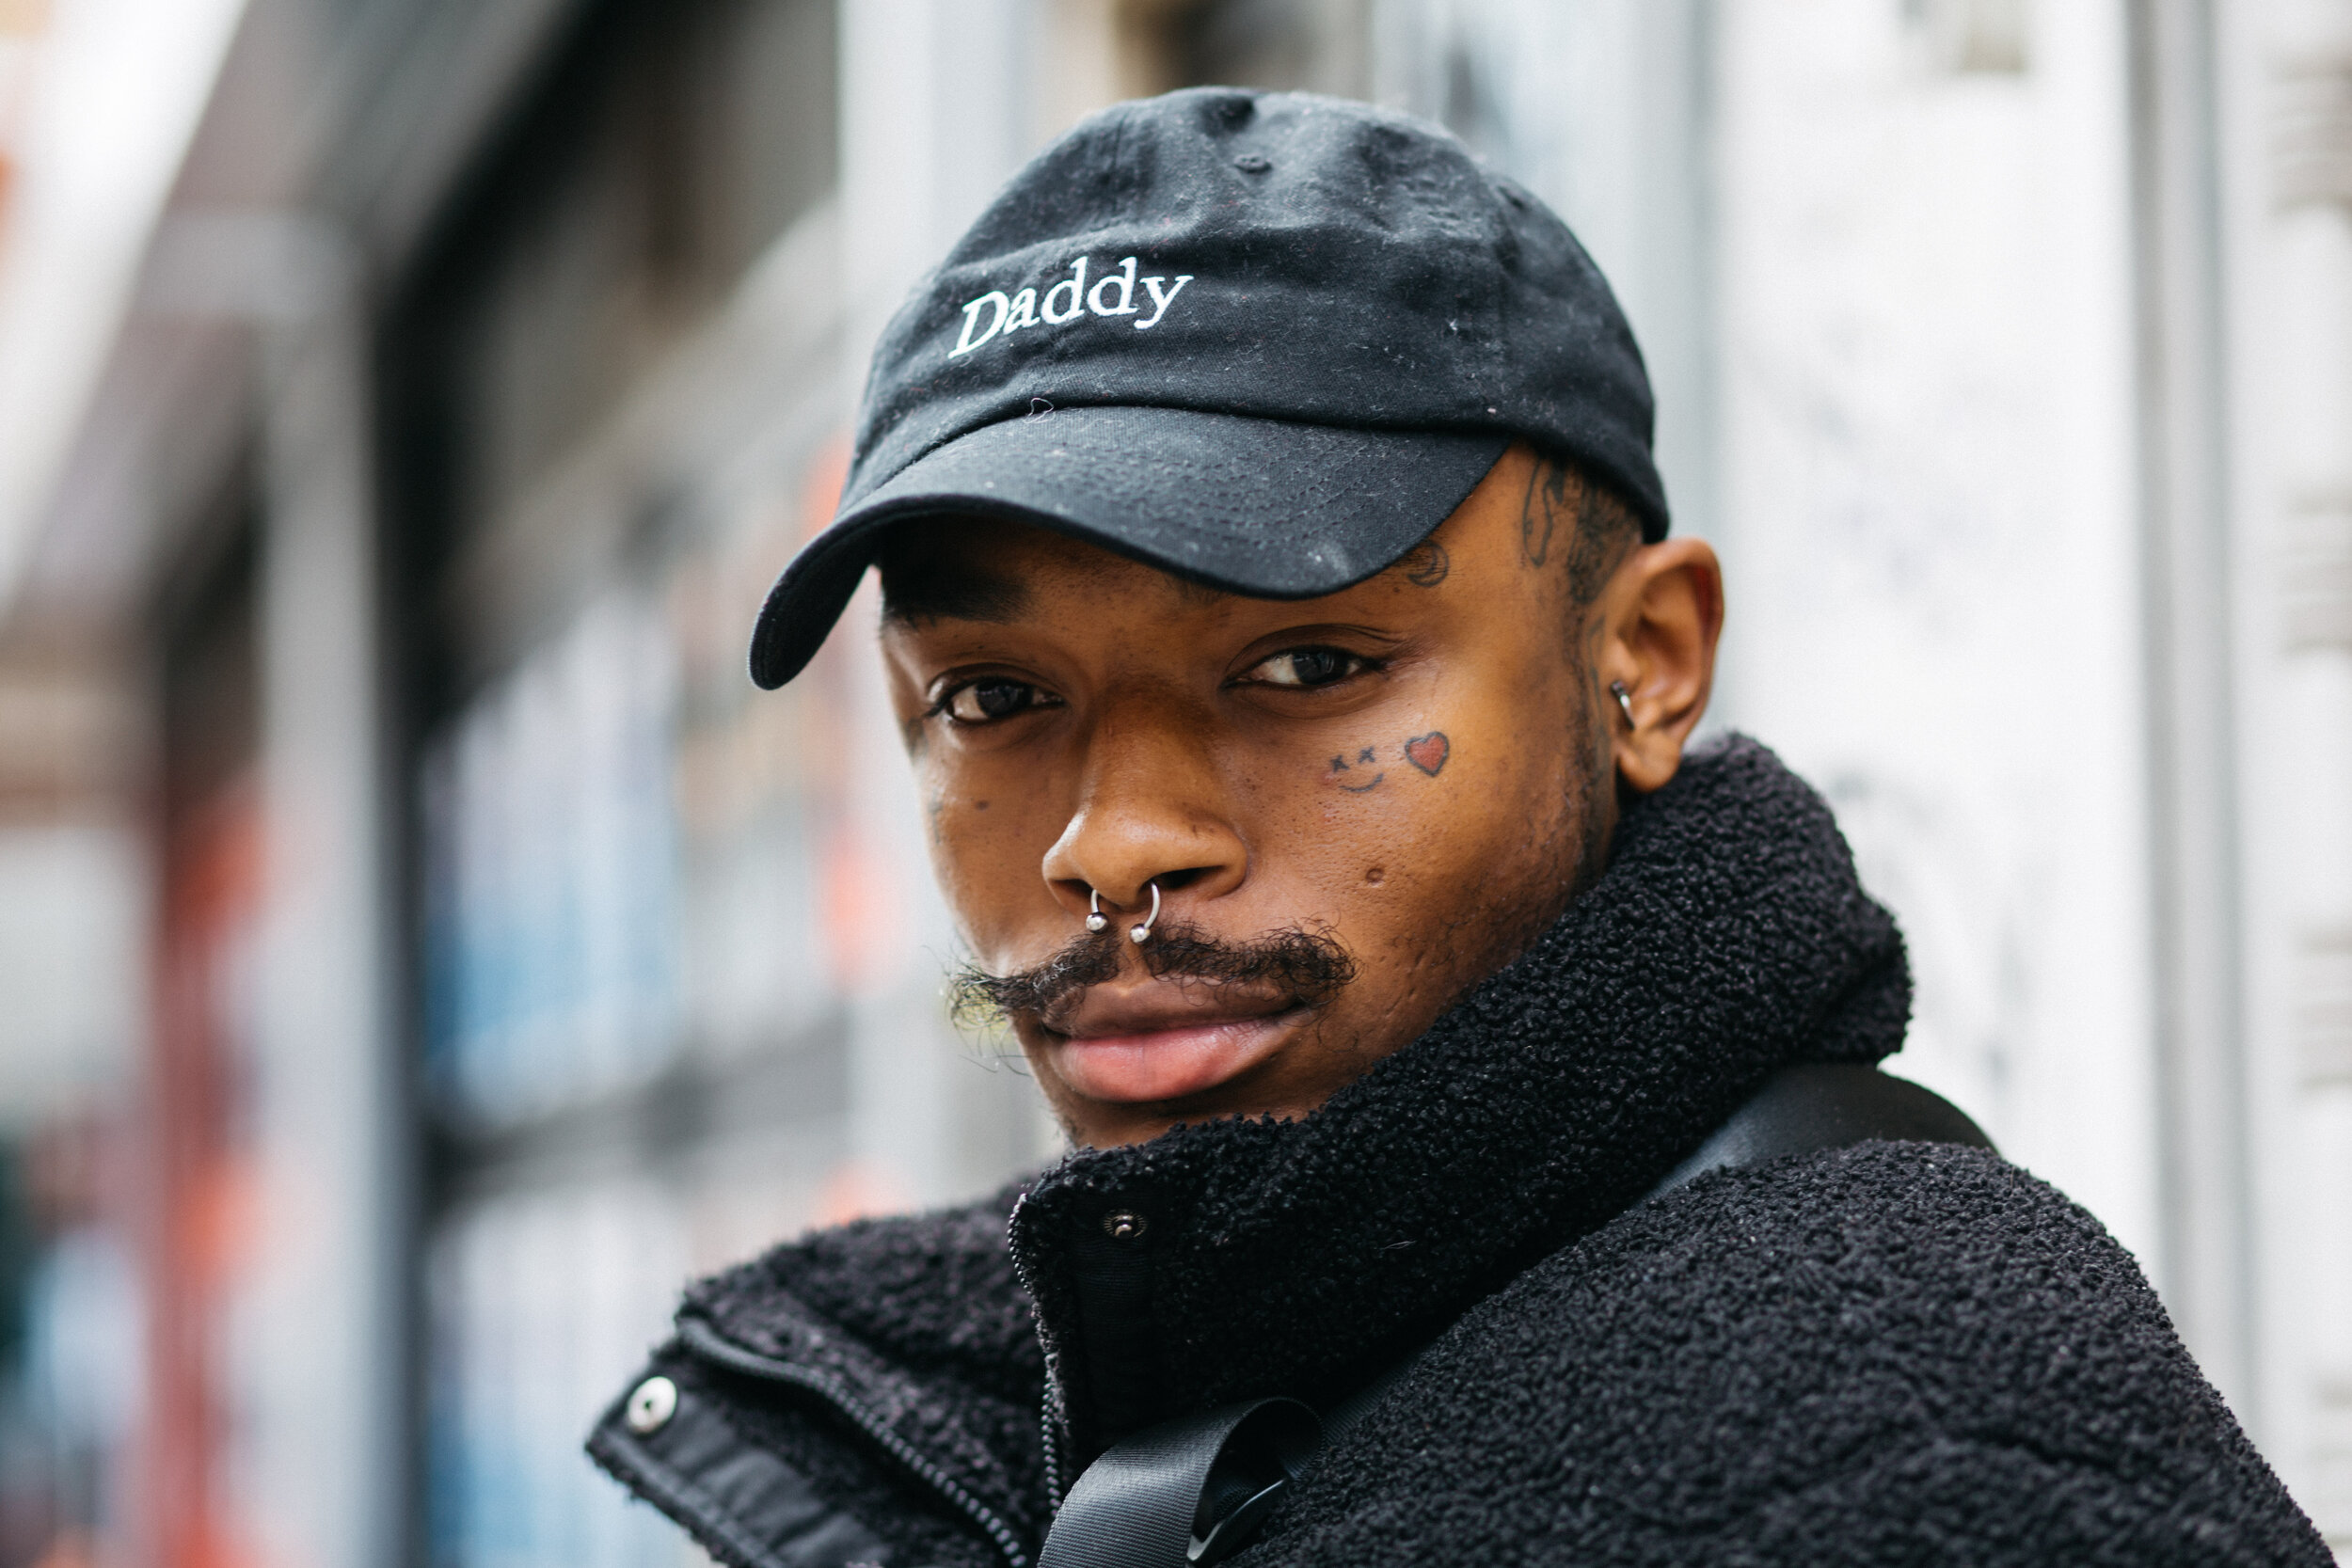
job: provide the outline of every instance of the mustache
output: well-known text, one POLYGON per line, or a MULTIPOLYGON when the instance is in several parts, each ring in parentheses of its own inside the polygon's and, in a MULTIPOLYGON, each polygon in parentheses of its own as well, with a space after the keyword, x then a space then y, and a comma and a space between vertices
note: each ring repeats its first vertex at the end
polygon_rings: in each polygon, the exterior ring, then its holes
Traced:
POLYGON ((1241 941, 1221 941, 1195 924, 1178 921, 1160 925, 1146 944, 1133 944, 1117 924, 1105 932, 1084 934, 1039 964, 999 976, 967 963, 950 979, 947 996, 957 1023, 975 1030, 1005 1025, 1019 1018, 1048 1020, 1067 1011, 1087 989, 1117 978, 1127 952, 1136 953, 1151 975, 1217 986, 1254 985, 1278 990, 1301 1006, 1320 1006, 1356 978, 1357 960, 1328 929, 1295 926, 1241 941))

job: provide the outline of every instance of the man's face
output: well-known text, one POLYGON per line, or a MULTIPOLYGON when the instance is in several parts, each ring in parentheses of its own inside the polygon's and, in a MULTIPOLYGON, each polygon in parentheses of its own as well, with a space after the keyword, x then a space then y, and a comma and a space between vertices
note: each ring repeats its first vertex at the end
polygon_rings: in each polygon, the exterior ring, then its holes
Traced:
MULTIPOLYGON (((1516 448, 1426 544, 1363 585, 1315 600, 1275 601, 1218 593, 1051 532, 1011 524, 915 525, 886 563, 885 657, 894 699, 929 810, 936 869, 976 959, 1058 1117, 1080 1144, 1115 1145, 1223 1114, 1301 1116, 1426 1027, 1470 987, 1526 947, 1599 865, 1614 816, 1616 763, 1636 788, 1664 783, 1607 687, 1674 674, 1643 652, 1659 592, 1634 566, 1660 552, 1706 555, 1689 541, 1640 549, 1568 473, 1516 448), (1146 944, 1127 938, 1157 885, 1163 910, 1146 944), (1110 928, 1089 937, 1083 923, 1097 894, 1110 928)), ((1657 738, 1676 749, 1705 702, 1705 671, 1692 691, 1669 690, 1657 738)), ((1711 555, 1691 597, 1710 661, 1715 620, 1711 555)))

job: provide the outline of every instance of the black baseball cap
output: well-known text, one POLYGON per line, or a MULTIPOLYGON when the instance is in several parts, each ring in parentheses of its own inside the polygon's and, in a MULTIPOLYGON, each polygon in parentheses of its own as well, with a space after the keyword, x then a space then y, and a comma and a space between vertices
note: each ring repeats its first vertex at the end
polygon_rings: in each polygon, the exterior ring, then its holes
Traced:
POLYGON ((837 516, 788 565, 765 600, 750 648, 754 681, 781 687, 813 657, 896 523, 918 517, 1010 518, 1059 531, 1219 590, 1275 599, 1336 593, 1392 564, 1451 515, 1515 439, 1581 467, 1629 503, 1652 541, 1667 531, 1667 506, 1651 454, 1652 400, 1640 353, 1607 283, 1563 222, 1519 186, 1485 166, 1441 127, 1365 104, 1311 95, 1208 87, 1119 105, 1085 120, 1024 168, 893 318, 875 353, 837 516))

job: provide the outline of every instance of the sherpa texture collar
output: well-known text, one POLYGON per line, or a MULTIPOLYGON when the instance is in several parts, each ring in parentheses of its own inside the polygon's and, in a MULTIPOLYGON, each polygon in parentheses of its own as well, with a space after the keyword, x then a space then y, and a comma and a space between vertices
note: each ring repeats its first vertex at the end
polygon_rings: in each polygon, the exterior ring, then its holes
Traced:
POLYGON ((1422 1037, 1297 1122, 1230 1120, 1176 1130, 1140 1146, 1074 1154, 1036 1180, 1011 1217, 1013 1263, 1032 1297, 1073 1472, 1124 1432, 1165 1417, 1279 1391, 1316 1402, 1338 1396, 1419 1344, 1536 1259, 1608 1222, 1671 1168, 1779 1067, 1795 1060, 1876 1060, 1900 1048, 1910 988, 1901 940, 1889 914, 1864 893, 1825 803, 1759 743, 1736 737, 1691 755, 1672 784, 1627 811, 1608 869, 1530 951, 1482 985, 1422 1037), (1146 1216, 1138 1242, 1109 1243, 1102 1222, 1118 1210, 1146 1216))

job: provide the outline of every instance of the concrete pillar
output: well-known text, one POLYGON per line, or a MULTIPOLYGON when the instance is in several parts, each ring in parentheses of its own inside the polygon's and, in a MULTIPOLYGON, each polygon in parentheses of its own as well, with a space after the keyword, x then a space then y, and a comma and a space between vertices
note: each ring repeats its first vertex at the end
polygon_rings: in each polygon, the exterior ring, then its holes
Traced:
POLYGON ((2227 468, 2214 18, 2205 0, 2151 0, 2127 8, 2131 52, 2142 539, 2142 607, 2146 642, 2150 829, 2162 1223, 2155 1274, 2181 1332, 2210 1377, 2245 1416, 2256 1401, 2253 1269, 2241 966, 2237 732, 2227 524, 2227 468))
POLYGON ((243 1512, 271 1537, 258 1544, 270 1568, 387 1568, 403 1557, 409 1465, 406 1442, 405 1091, 395 1009, 377 621, 378 591, 364 318, 347 253, 334 233, 297 220, 275 220, 248 230, 253 264, 280 280, 263 322, 261 641, 266 910, 258 987, 254 1099, 258 1243, 267 1248, 231 1326, 234 1386, 246 1392, 242 1483, 257 1495, 243 1512))
MULTIPOLYGON (((879 608, 870 584, 851 606, 819 672, 840 711, 855 791, 837 803, 831 855, 852 885, 885 894, 861 909, 875 929, 850 943, 865 958, 850 976, 850 1149, 861 1208, 946 1202, 1034 1158, 1044 1143, 1034 1091, 1025 1074, 975 1058, 947 1027, 941 999, 943 975, 961 949, 932 878, 919 803, 870 641, 879 608)), ((846 0, 841 12, 841 114, 844 312, 843 420, 847 423, 876 339, 916 280, 936 263, 1032 149, 1027 60, 1043 46, 1027 0, 846 0)))

